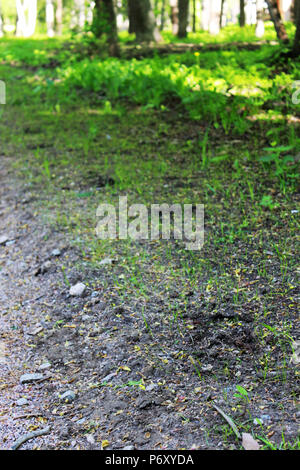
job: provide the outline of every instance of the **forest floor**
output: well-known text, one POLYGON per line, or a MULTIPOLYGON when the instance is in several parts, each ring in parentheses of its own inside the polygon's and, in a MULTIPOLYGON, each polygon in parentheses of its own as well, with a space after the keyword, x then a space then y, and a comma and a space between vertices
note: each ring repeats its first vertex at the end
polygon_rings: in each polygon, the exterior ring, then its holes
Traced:
POLYGON ((290 159, 280 172, 256 159, 271 144, 298 159, 297 121, 255 122, 241 135, 228 134, 218 126, 208 128, 207 123, 191 120, 180 107, 161 110, 147 109, 124 102, 122 106, 97 102, 93 93, 78 93, 78 100, 66 106, 48 102, 43 87, 36 89, 34 70, 13 63, 1 65, 1 78, 11 85, 13 97, 6 105, 0 119, 1 144, 0 155, 1 200, 0 237, 0 448, 9 450, 22 435, 47 428, 47 433, 24 442, 21 449, 241 449, 241 433, 250 433, 263 449, 295 449, 299 447, 298 432, 299 411, 297 407, 299 350, 299 319, 297 311, 297 238, 299 201, 294 182, 296 169, 290 159), (119 196, 127 195, 129 203, 203 203, 205 207, 205 245, 201 251, 190 251, 178 240, 98 240, 95 234, 97 205, 108 202, 118 206, 119 196), (80 281, 87 287, 81 296, 70 295, 70 288, 80 281), (30 383, 22 383, 24 374, 39 374, 27 377, 30 383), (220 410, 236 424, 226 421, 220 410))

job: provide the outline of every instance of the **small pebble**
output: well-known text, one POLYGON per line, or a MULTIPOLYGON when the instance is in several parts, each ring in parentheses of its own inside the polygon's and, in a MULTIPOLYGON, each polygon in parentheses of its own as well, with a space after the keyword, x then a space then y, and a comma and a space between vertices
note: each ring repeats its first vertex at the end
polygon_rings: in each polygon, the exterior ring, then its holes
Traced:
POLYGON ((69 292, 71 296, 82 296, 86 288, 85 284, 81 283, 77 283, 70 288, 70 292, 69 292))
POLYGON ((9 239, 7 235, 3 235, 1 236, 0 237, 0 245, 2 245, 6 243, 9 239))
POLYGON ((99 264, 102 265, 109 265, 113 264, 113 262, 114 260, 110 258, 103 258, 105 259, 101 260, 99 264))
POLYGON ((65 403, 70 403, 74 401, 76 397, 76 393, 71 390, 69 390, 60 395, 60 400, 65 403))
POLYGON ((47 362, 44 363, 39 366, 39 370, 45 370, 51 368, 51 363, 47 362))
POLYGON ((81 418, 83 419, 79 419, 77 422, 77 424, 79 424, 80 425, 85 423, 86 422, 86 418, 81 418))
POLYGON ((61 251, 58 249, 54 249, 51 253, 52 256, 55 257, 59 257, 61 255, 61 251))
POLYGON ((148 385, 145 390, 148 391, 152 391, 155 387, 156 389, 157 385, 153 383, 149 385, 148 385))
POLYGON ((86 435, 86 437, 87 441, 91 444, 95 444, 95 440, 93 436, 90 434, 86 435))
POLYGON ((19 406, 23 406, 27 404, 28 404, 28 400, 24 398, 19 398, 21 399, 18 399, 16 403, 18 407, 19 406))
POLYGON ((20 383, 23 384, 29 383, 43 379, 43 375, 38 373, 33 373, 31 374, 23 374, 20 378, 20 383))

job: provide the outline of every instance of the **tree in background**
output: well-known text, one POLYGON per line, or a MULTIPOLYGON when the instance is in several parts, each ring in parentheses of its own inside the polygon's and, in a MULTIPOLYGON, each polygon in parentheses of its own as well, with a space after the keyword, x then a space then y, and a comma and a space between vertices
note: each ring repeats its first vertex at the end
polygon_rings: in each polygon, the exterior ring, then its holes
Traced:
POLYGON ((172 26, 172 33, 173 35, 177 35, 178 33, 179 24, 178 11, 178 4, 177 0, 170 0, 170 14, 172 26))
POLYGON ((16 35, 18 36, 29 37, 33 35, 35 31, 37 15, 37 0, 16 0, 17 18, 16 35))
POLYGON ((245 25, 245 0, 240 0, 240 6, 239 23, 240 27, 244 27, 245 25))
POLYGON ((222 1, 220 0, 202 0, 202 28, 205 30, 210 32, 210 34, 218 34, 220 30, 220 17, 221 13, 222 1))
POLYGON ((161 37, 156 24, 155 17, 153 11, 152 5, 150 0, 128 0, 128 12, 129 20, 130 24, 129 29, 130 32, 135 33, 137 42, 156 42, 160 41, 161 37))
POLYGON ((256 30, 255 32, 257 37, 261 38, 262 36, 263 38, 265 28, 264 27, 263 15, 264 7, 264 0, 256 0, 256 21, 257 19, 256 26, 256 30))
POLYGON ((193 0, 192 5, 192 30, 194 34, 196 31, 197 12, 197 1, 195 0, 193 0))
POLYGON ((166 0, 162 0, 161 11, 160 28, 161 31, 163 31, 165 23, 165 14, 166 0))
POLYGON ((219 33, 220 31, 220 25, 221 5, 221 0, 212 0, 208 3, 210 3, 210 7, 209 28, 209 32, 214 35, 219 33))
POLYGON ((294 56, 300 56, 300 0, 296 0, 295 3, 294 10, 295 8, 295 16, 296 32, 294 41, 293 48, 292 52, 294 56))
POLYGON ((183 38, 187 37, 187 30, 189 15, 189 0, 178 0, 178 16, 179 20, 178 35, 179 38, 183 38))
POLYGON ((100 38, 104 35, 106 36, 109 48, 110 55, 114 56, 118 56, 120 52, 119 49, 118 38, 117 31, 116 18, 114 7, 113 0, 95 0, 95 4, 93 12, 93 19, 91 28, 96 37, 100 38))
POLYGON ((62 34, 63 16, 63 0, 56 0, 56 30, 58 35, 60 35, 62 34))
POLYGON ((221 9, 220 13, 219 26, 220 30, 223 26, 223 22, 224 12, 224 8, 225 0, 221 0, 221 9))
MULTIPOLYGON (((0 36, 14 31, 16 15, 17 16, 16 35, 26 37, 31 36, 35 31, 38 4, 38 17, 44 28, 46 24, 48 36, 61 35, 63 30, 63 19, 67 31, 70 26, 69 20, 71 15, 72 25, 78 32, 82 31, 85 23, 92 24, 92 29, 97 37, 106 36, 110 52, 117 55, 118 48, 118 40, 115 9, 118 14, 118 21, 122 29, 127 28, 129 19, 130 32, 135 33, 137 42, 156 42, 161 39, 157 24, 160 30, 168 29, 171 23, 173 34, 185 39, 189 30, 196 31, 196 24, 201 21, 201 28, 212 34, 218 34, 221 28, 227 23, 227 19, 232 23, 238 23, 242 26, 249 23, 254 24, 256 14, 256 35, 261 38, 264 34, 264 0, 219 0, 76 0, 0 0, 2 11, 0 18, 0 36), (99 11, 104 12, 108 19, 99 21, 99 11)), ((300 0, 266 0, 278 38, 282 42, 288 42, 288 38, 283 21, 282 11, 286 19, 291 19, 298 25, 296 8, 300 0)), ((297 51, 299 40, 299 31, 297 27, 293 50, 297 51)))
POLYGON ((52 0, 46 0, 46 19, 47 33, 48 37, 53 37, 55 33, 54 29, 55 17, 54 1, 52 0))
POLYGON ((75 28, 79 30, 80 31, 82 31, 84 27, 86 18, 85 13, 85 0, 73 0, 73 7, 71 13, 71 28, 75 28))
POLYGON ((289 40, 286 31, 280 12, 277 0, 266 0, 269 10, 271 18, 274 24, 278 39, 282 42, 288 42, 289 40))

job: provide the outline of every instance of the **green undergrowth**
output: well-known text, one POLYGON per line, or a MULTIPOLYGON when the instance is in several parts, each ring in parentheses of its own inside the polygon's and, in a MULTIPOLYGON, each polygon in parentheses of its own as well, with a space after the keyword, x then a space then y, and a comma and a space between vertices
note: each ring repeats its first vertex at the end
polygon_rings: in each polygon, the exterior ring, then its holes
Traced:
POLYGON ((270 67, 270 60, 280 54, 281 49, 277 47, 271 48, 265 47, 258 51, 227 51, 175 54, 164 57, 157 56, 138 60, 129 60, 109 58, 98 58, 95 54, 88 58, 82 58, 76 43, 68 43, 67 47, 57 39, 48 41, 30 40, 20 47, 20 40, 8 40, 0 42, 0 56, 4 62, 12 64, 16 67, 34 67, 30 81, 33 93, 42 92, 48 102, 58 106, 64 104, 70 106, 85 93, 92 94, 92 99, 108 109, 120 108, 128 103, 142 106, 144 110, 152 109, 167 110, 172 109, 179 114, 183 112, 196 121, 203 120, 217 128, 221 126, 225 133, 233 132, 241 135, 249 129, 251 119, 273 120, 299 115, 300 106, 292 101, 295 83, 299 74, 299 63, 292 61, 285 63, 281 61, 270 67))

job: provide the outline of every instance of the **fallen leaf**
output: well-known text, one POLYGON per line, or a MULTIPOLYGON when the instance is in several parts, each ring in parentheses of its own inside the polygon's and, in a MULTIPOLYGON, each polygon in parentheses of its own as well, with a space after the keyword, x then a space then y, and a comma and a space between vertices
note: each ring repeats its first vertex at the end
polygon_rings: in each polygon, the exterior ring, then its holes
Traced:
POLYGON ((245 450, 259 450, 260 448, 260 447, 257 441, 253 438, 251 434, 247 433, 242 433, 242 446, 243 446, 245 450))

